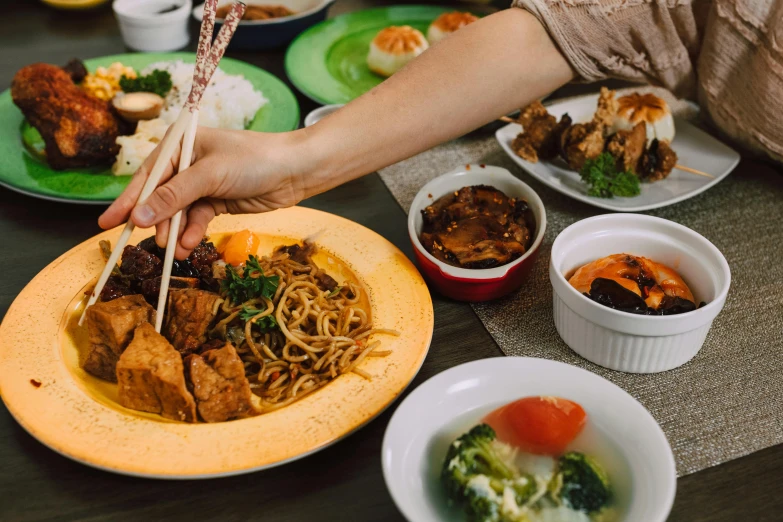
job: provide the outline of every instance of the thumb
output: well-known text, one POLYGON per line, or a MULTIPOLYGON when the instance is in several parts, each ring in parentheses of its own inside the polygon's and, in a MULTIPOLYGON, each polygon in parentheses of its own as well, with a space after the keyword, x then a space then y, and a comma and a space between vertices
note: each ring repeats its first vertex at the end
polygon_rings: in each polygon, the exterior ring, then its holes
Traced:
POLYGON ((138 205, 132 212, 131 217, 135 224, 144 228, 150 227, 170 218, 180 210, 184 209, 200 198, 207 195, 207 184, 205 180, 205 174, 209 171, 200 165, 194 165, 173 177, 166 183, 158 187, 143 204, 138 205))

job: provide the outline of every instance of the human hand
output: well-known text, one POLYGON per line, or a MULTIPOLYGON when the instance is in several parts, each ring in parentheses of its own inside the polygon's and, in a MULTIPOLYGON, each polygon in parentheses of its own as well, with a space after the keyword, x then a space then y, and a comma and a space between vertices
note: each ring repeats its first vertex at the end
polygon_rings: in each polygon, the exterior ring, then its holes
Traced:
POLYGON ((117 226, 131 218, 136 225, 142 227, 157 226, 157 243, 164 247, 168 233, 169 220, 178 210, 184 210, 180 230, 180 237, 175 257, 183 260, 201 240, 211 219, 223 213, 259 213, 294 205, 307 196, 304 182, 308 155, 302 152, 303 132, 267 134, 244 131, 232 131, 200 127, 196 135, 191 166, 173 177, 179 158, 179 150, 174 154, 163 175, 161 184, 151 195, 144 204, 134 208, 138 197, 160 151, 157 147, 134 175, 131 183, 99 219, 99 224, 104 230, 117 226))

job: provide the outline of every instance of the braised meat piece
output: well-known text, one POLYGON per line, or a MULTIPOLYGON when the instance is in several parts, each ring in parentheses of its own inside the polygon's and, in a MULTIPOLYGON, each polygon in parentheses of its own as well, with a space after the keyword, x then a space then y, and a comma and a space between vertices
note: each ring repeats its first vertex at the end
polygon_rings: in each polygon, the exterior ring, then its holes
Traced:
POLYGON ((84 370, 98 377, 109 381, 116 382, 116 375, 115 370, 118 359, 133 338, 133 332, 139 325, 154 322, 155 310, 139 295, 130 295, 117 298, 107 302, 97 302, 86 311, 86 321, 90 344, 90 350, 82 365, 84 370))
MULTIPOLYGON (((185 260, 180 260, 174 259, 171 276, 190 278, 212 277, 212 264, 219 259, 219 254, 213 243, 202 240, 185 260)), ((166 249, 158 246, 153 235, 140 242, 138 247, 161 260, 165 258, 166 249)))
POLYGON ((420 239, 424 247, 436 258, 451 265, 467 268, 488 268, 505 264, 523 255, 532 243, 535 221, 533 214, 525 201, 512 199, 493 187, 485 186, 464 187, 455 193, 444 195, 422 211, 424 223, 420 239))
POLYGON ((168 315, 164 331, 166 337, 183 356, 190 354, 205 342, 208 328, 216 316, 216 303, 221 300, 219 295, 204 290, 192 289, 174 289, 169 292, 168 315))
POLYGON ((489 268, 505 264, 524 254, 526 250, 523 244, 510 236, 509 231, 497 221, 487 216, 476 216, 459 222, 459 225, 444 233, 440 233, 435 236, 433 245, 443 256, 444 261, 456 261, 458 265, 467 268, 489 268))
POLYGON ((191 253, 188 259, 192 265, 198 272, 202 278, 210 277, 212 273, 212 264, 221 257, 213 243, 207 241, 203 239, 194 249, 191 253))
POLYGON ((493 187, 482 185, 463 187, 453 194, 449 194, 440 198, 422 211, 425 225, 432 228, 445 229, 462 219, 478 216, 490 216, 504 225, 518 218, 518 214, 529 210, 525 201, 510 199, 502 192, 493 187))
POLYGON ((252 404, 249 383, 245 375, 244 366, 233 345, 225 343, 222 348, 207 350, 200 355, 192 354, 186 358, 185 363, 192 392, 195 398, 199 415, 206 422, 220 422, 252 416, 257 413, 252 404))
POLYGON ((108 102, 92 98, 75 84, 68 72, 54 65, 38 63, 21 68, 14 77, 11 86, 11 94, 13 101, 21 110, 28 122, 39 131, 44 141, 48 165, 56 170, 93 166, 112 163, 119 149, 116 140, 117 136, 126 132, 125 125, 116 115, 108 102))
POLYGON ((121 277, 115 275, 110 276, 100 294, 100 300, 105 302, 113 300, 123 296, 131 295, 135 294, 121 277))
POLYGON ((671 148, 667 142, 654 139, 646 153, 642 155, 639 171, 642 180, 650 182, 658 181, 667 177, 677 163, 678 159, 677 155, 671 148))
POLYGON ((645 152, 647 139, 646 126, 644 122, 640 122, 630 130, 619 130, 609 138, 605 149, 616 159, 618 171, 629 171, 635 174, 639 172, 639 165, 642 154, 645 152))
POLYGON ((300 264, 307 264, 315 251, 315 245, 312 243, 305 243, 304 246, 296 244, 288 246, 281 246, 275 249, 275 253, 284 253, 288 254, 291 260, 300 264))
MULTIPOLYGON (((162 276, 158 276, 151 279, 147 279, 141 282, 141 293, 148 302, 153 303, 157 303, 160 291, 162 276)), ((199 288, 200 284, 200 280, 196 278, 178 277, 170 277, 169 289, 195 288, 199 288)))
POLYGON ((181 356, 164 337, 157 333, 152 325, 145 323, 137 328, 132 341, 119 359, 116 370, 120 404, 125 407, 136 410, 159 414, 165 418, 187 422, 196 422, 196 405, 193 397, 187 388, 184 373, 184 366, 181 356))
POLYGON ((124 248, 121 261, 120 270, 123 274, 130 277, 139 283, 147 279, 151 279, 162 275, 163 267, 163 261, 157 256, 143 249, 139 246, 131 246, 129 245, 124 248))
POLYGON ((339 285, 337 281, 326 273, 323 269, 319 269, 317 273, 314 276, 318 287, 322 290, 334 291, 339 285))

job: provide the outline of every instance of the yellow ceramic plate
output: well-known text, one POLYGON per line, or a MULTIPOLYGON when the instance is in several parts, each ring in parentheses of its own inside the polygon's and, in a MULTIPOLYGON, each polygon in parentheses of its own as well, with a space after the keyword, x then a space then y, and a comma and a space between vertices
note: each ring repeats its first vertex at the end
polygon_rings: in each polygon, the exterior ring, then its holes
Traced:
MULTIPOLYGON (((410 261, 394 246, 375 233, 351 221, 319 211, 296 207, 255 216, 220 216, 210 226, 211 235, 250 229, 262 234, 261 254, 269 253, 282 237, 302 239, 314 235, 323 255, 317 262, 339 279, 357 278, 369 293, 374 325, 401 331, 401 337, 377 336, 392 355, 365 360, 360 367, 373 376, 370 382, 355 374, 343 375, 311 395, 283 409, 249 419, 213 424, 189 424, 172 422, 123 408, 112 401, 114 386, 90 377, 77 367, 78 353, 68 326, 83 301, 80 296, 94 281, 104 265, 97 245, 100 238, 116 242, 120 229, 105 232, 75 247, 45 268, 16 298, 0 327, 0 393, 10 412, 28 432, 55 451, 83 463, 114 472, 157 478, 203 478, 248 472, 278 465, 313 453, 339 440, 377 416, 403 391, 417 373, 427 353, 433 329, 433 307, 427 287, 410 261)), ((150 235, 150 231, 136 230, 131 241, 135 243, 150 235)))

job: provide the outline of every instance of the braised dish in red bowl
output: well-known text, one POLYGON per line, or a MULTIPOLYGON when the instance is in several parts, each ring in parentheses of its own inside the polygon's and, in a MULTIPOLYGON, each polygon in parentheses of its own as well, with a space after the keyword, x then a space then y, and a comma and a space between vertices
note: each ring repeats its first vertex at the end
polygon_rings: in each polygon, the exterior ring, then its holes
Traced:
POLYGON ((420 269, 433 288, 443 295, 454 299, 466 301, 483 301, 496 299, 518 289, 532 270, 546 227, 546 217, 543 204, 535 191, 504 168, 486 165, 464 165, 429 182, 419 191, 410 208, 408 222, 409 234, 420 269))
POLYGON ((421 211, 423 218, 423 228, 420 238, 422 245, 435 258, 450 265, 463 268, 478 269, 492 268, 506 264, 522 256, 531 247, 535 230, 535 218, 526 201, 520 198, 511 198, 494 187, 485 185, 463 187, 441 197, 421 211))

